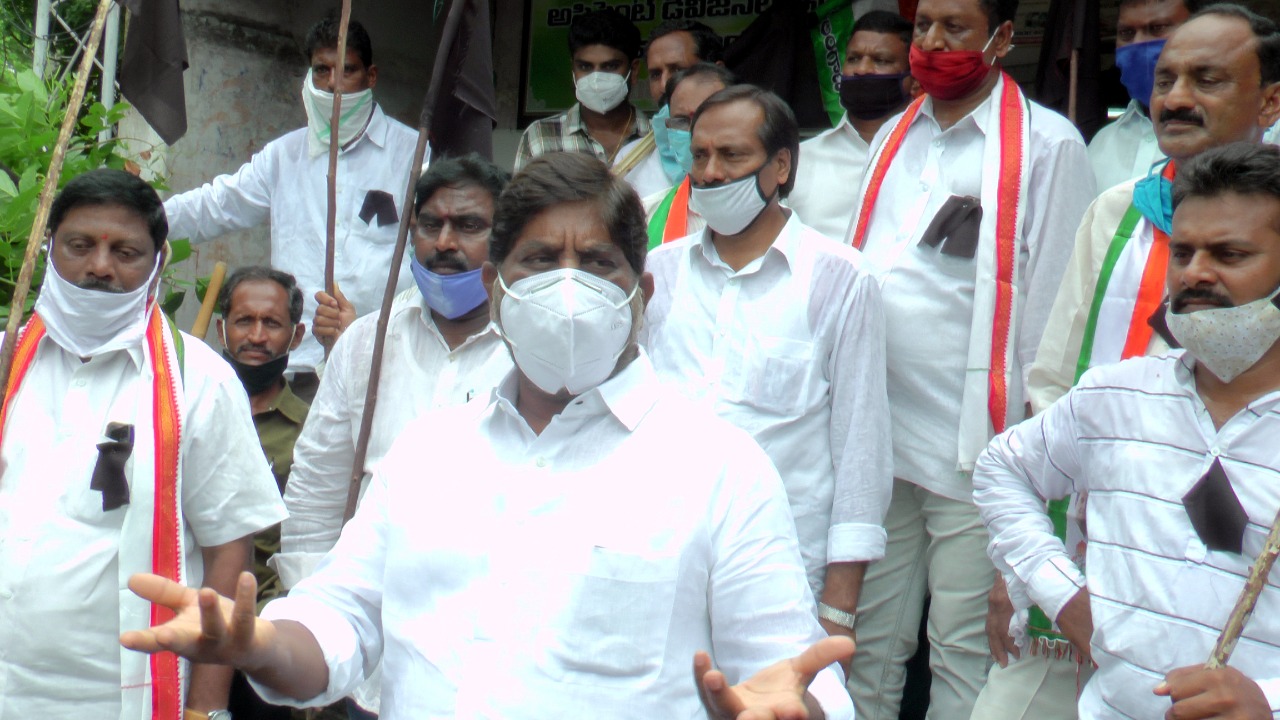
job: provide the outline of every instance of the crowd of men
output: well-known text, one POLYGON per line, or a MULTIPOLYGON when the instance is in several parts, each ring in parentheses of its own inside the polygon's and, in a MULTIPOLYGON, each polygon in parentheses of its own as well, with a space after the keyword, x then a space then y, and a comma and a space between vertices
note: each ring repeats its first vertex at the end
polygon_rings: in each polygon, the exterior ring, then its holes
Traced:
POLYGON ((1264 582, 1229 664, 1205 667, 1280 506, 1280 148, 1266 141, 1280 119, 1280 29, 1240 5, 1183 0, 1119 0, 1117 64, 1133 102, 1088 145, 1066 118, 1031 101, 1000 64, 1011 48, 1017 0, 920 0, 913 23, 881 10, 853 24, 839 92, 846 114, 834 128, 802 143, 793 110, 773 92, 740 82, 721 63, 724 42, 700 22, 666 22, 647 38, 612 9, 578 16, 568 36, 576 105, 525 130, 512 174, 477 156, 432 158, 401 208, 415 135, 377 106, 372 41, 357 21, 339 59, 336 20, 321 21, 307 36, 306 126, 271 142, 237 172, 167 199, 126 172, 98 170, 70 180, 51 206, 44 284, 19 339, 0 417, 0 717, 290 718, 290 706, 355 718, 680 717, 897 719, 922 623, 928 643, 929 719, 1275 718, 1280 708, 1280 583, 1264 582), (233 271, 216 298, 222 355, 168 322, 155 302, 172 235, 202 241, 271 219, 271 265, 233 271), (336 292, 322 288, 325 152, 335 131, 340 145, 336 292), (643 61, 659 111, 651 119, 628 100, 643 61), (411 252, 392 268, 392 241, 403 212, 411 213, 411 252), (377 321, 378 293, 389 275, 400 284, 385 325, 377 321), (375 413, 365 416, 379 333, 385 333, 375 413), (345 109, 336 130, 329 123, 337 86, 345 109))

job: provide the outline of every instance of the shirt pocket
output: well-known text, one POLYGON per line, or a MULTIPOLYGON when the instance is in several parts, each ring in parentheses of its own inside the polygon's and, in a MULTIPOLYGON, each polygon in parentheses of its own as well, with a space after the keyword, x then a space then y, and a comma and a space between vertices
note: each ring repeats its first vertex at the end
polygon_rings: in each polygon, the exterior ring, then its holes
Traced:
POLYGON ((559 639, 552 653, 567 679, 582 678, 593 684, 635 684, 650 680, 661 671, 674 609, 679 566, 679 556, 655 556, 616 551, 598 546, 592 549, 587 570, 576 578, 559 639))
POLYGON ((806 407, 811 375, 814 371, 815 346, 813 342, 775 336, 755 336, 747 345, 741 389, 741 398, 744 403, 774 414, 783 415, 797 414, 806 407))

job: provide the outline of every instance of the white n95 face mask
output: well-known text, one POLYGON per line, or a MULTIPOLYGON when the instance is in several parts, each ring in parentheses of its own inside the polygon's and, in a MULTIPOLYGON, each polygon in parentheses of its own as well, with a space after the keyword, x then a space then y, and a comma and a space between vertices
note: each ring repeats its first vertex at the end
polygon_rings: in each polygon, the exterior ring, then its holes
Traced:
POLYGON ((612 282, 576 269, 560 269, 525 278, 508 287, 499 275, 498 327, 511 348, 515 363, 526 377, 545 392, 555 395, 566 389, 571 395, 578 395, 597 386, 610 376, 631 339, 636 317, 632 305, 638 293, 639 282, 629 295, 612 282))
MULTIPOLYGON (((330 126, 335 94, 317 89, 313 82, 313 73, 310 69, 303 81, 302 98, 308 122, 308 151, 311 158, 328 152, 330 141, 330 126)), ((338 134, 339 148, 345 147, 365 130, 373 111, 374 106, 371 87, 361 91, 342 94, 338 134)))
POLYGON ((744 177, 716 186, 704 187, 692 186, 689 203, 691 209, 703 217, 711 229, 721 235, 736 235, 749 226, 766 208, 771 198, 765 198, 759 187, 758 178, 763 166, 758 170, 744 177))
POLYGON ((622 76, 609 72, 594 72, 575 80, 575 96, 583 106, 595 112, 603 114, 619 106, 627 96, 629 92, 628 82, 630 75, 622 76))
POLYGON ((165 252, 157 253, 156 263, 146 282, 133 291, 120 293, 82 288, 63 278, 49 258, 35 309, 42 319, 49 337, 59 346, 81 358, 87 358, 140 343, 145 336, 152 286, 164 262, 165 252))
POLYGON ((1170 309, 1166 310, 1166 320, 1170 331, 1178 342, 1200 363, 1223 382, 1229 383, 1257 363, 1280 337, 1280 309, 1276 304, 1279 291, 1270 296, 1235 307, 1211 308, 1188 313, 1175 313, 1170 309))

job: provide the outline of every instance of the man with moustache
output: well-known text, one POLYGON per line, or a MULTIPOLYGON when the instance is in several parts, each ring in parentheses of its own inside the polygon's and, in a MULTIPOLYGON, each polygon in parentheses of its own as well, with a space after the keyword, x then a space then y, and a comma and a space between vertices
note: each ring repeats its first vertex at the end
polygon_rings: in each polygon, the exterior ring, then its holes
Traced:
POLYGON ((846 112, 837 126, 801 143, 800 151, 805 161, 798 166, 795 189, 787 198, 787 205, 798 212, 803 222, 831 238, 844 239, 857 206, 851 201, 852 191, 861 184, 872 142, 877 132, 888 120, 904 110, 920 89, 910 73, 909 50, 912 40, 913 25, 900 15, 882 10, 874 10, 863 15, 854 23, 846 51, 840 87, 841 100, 846 112))
POLYGON ((664 388, 635 338, 654 280, 642 270, 646 253, 643 212, 633 190, 598 160, 579 153, 555 153, 531 161, 500 197, 484 277, 493 289, 494 319, 514 356, 515 368, 483 401, 428 414, 412 422, 378 468, 358 513, 316 573, 254 618, 251 575, 243 576, 234 602, 142 574, 130 580, 133 591, 175 607, 179 616, 163 628, 122 636, 124 646, 154 653, 162 648, 244 668, 266 698, 305 706, 346 694, 379 656, 384 659, 383 718, 470 718, 623 717, 851 719, 853 710, 835 663, 854 651, 848 639, 825 637, 814 616, 782 485, 767 457, 745 433, 664 388))
MULTIPOLYGON (((437 160, 417 182, 411 266, 416 286, 396 296, 388 324, 378 402, 372 425, 361 490, 369 485, 372 470, 415 416, 428 410, 459 405, 486 396, 511 367, 510 355, 490 320, 489 300, 479 272, 488 255, 495 201, 507 184, 507 174, 475 154, 461 158, 437 160)), ((290 516, 282 525, 282 551, 274 561, 286 588, 292 588, 311 573, 322 557, 333 548, 340 534, 367 390, 376 330, 376 316, 370 315, 353 322, 335 346, 305 427, 295 448, 293 474, 284 496, 290 516)), ((356 692, 353 700, 367 711, 378 712, 379 687, 376 677, 356 692)))
POLYGON ((917 8, 909 67, 925 93, 899 119, 880 128, 849 235, 877 273, 885 306, 895 483, 885 525, 889 537, 884 559, 869 567, 860 604, 859 652, 854 658, 850 688, 862 719, 881 720, 898 717, 906 661, 914 653, 925 594, 932 595, 927 626, 932 677, 929 719, 968 718, 986 675, 990 657, 984 623, 994 570, 985 553, 986 533, 972 501, 972 464, 994 434, 1026 417, 1024 382, 1071 248, 1070 237, 1095 193, 1085 148, 1078 132, 1064 118, 1032 102, 996 64, 1009 52, 1017 0, 921 0, 917 8))
POLYGON ((751 434, 773 461, 787 491, 818 616, 829 634, 853 636, 860 589, 867 565, 883 557, 885 537, 882 521, 891 486, 888 400, 884 390, 883 319, 876 285, 857 252, 812 230, 780 203, 793 185, 799 131, 790 108, 774 94, 750 85, 737 85, 710 96, 693 114, 692 206, 707 223, 707 229, 656 249, 647 261, 657 289, 646 313, 646 345, 658 374, 696 401, 751 434))
MULTIPOLYGON (((1280 471, 1275 444, 1280 384, 1280 150, 1267 144, 1235 143, 1198 154, 1180 166, 1173 193, 1174 214, 1167 277, 1170 306, 1162 313, 1171 337, 1185 349, 1094 368, 1047 410, 991 442, 975 472, 975 499, 991 534, 990 555, 1005 574, 1016 578, 1083 656, 1098 663, 1079 700, 1080 718, 1271 719, 1280 708, 1280 625, 1277 621, 1280 586, 1264 577, 1256 609, 1225 668, 1204 668, 1280 507, 1280 471), (1054 531, 1044 503, 1073 494, 1088 495, 1087 580, 1054 531)), ((1198 21, 1193 19, 1175 34, 1166 52, 1198 21)))

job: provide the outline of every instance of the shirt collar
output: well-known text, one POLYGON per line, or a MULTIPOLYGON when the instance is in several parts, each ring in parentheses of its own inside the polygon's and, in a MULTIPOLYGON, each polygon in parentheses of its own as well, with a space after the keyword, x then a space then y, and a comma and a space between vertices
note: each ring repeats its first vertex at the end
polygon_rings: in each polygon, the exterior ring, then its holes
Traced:
MULTIPOLYGON (((562 127, 565 134, 579 133, 585 136, 589 136, 587 129, 582 120, 579 103, 574 103, 565 113, 562 127)), ((634 138, 642 138, 651 132, 651 124, 647 116, 637 108, 633 110, 634 116, 631 132, 624 139, 624 143, 634 138)))
POLYGON ((790 216, 777 236, 765 253, 734 273, 720 257, 712 239, 712 230, 708 227, 703 230, 699 238, 698 246, 703 259, 712 266, 724 268, 732 274, 749 274, 758 271, 771 255, 776 255, 790 268, 797 253, 802 223, 798 214, 794 210, 790 210, 790 216))
POLYGON ((441 345, 448 352, 458 352, 472 344, 489 335, 498 336, 496 325, 491 321, 479 331, 471 335, 457 348, 450 350, 435 320, 419 290, 415 287, 405 291, 405 303, 397 310, 393 311, 393 315, 401 313, 414 314, 429 333, 439 341, 441 345))
POLYGON ((348 152, 356 148, 367 139, 379 148, 385 148, 390 127, 390 123, 379 105, 375 103, 369 122, 361 136, 343 152, 348 152))
MULTIPOLYGON (((611 414, 630 431, 634 431, 657 402, 659 383, 656 372, 642 347, 632 362, 600 385, 577 396, 562 413, 593 415, 611 414)), ((493 402, 497 409, 524 423, 516 407, 518 388, 519 369, 515 367, 493 391, 493 402)))
MULTIPOLYGON (((993 130, 998 132, 998 128, 990 128, 992 114, 989 110, 992 103, 1001 95, 1005 81, 1002 75, 992 88, 986 98, 967 115, 952 126, 953 128, 971 119, 979 130, 985 135, 990 135, 993 130)), ((928 96, 922 106, 919 113, 913 122, 919 121, 923 115, 937 122, 933 111, 933 98, 928 96)))
POLYGON ((265 412, 277 411, 286 418, 297 425, 301 425, 305 422, 310 406, 292 391, 290 383, 286 380, 283 389, 268 407, 265 412))

